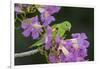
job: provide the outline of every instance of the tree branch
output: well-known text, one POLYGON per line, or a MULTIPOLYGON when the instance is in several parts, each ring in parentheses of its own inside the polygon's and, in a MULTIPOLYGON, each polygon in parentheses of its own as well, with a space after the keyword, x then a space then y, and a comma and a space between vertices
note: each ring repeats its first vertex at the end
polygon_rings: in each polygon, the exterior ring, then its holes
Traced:
POLYGON ((33 50, 25 52, 19 53, 15 53, 14 57, 15 55, 15 58, 20 57, 29 56, 34 54, 40 51, 38 49, 34 49, 36 50, 33 50))

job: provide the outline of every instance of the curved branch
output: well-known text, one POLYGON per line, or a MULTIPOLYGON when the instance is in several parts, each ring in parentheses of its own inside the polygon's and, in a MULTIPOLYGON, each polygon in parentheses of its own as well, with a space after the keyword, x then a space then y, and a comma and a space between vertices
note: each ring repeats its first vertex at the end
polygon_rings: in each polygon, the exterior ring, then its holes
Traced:
POLYGON ((25 52, 19 53, 15 53, 14 57, 16 58, 19 57, 29 56, 34 54, 40 51, 38 49, 34 49, 36 50, 33 50, 25 52))

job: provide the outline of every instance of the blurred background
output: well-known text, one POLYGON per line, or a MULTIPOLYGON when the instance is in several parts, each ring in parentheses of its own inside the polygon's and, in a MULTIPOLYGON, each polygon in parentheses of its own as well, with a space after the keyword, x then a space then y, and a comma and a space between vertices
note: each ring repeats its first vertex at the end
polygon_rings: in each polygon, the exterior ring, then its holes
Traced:
MULTIPOLYGON (((94 60, 94 9, 92 8, 76 7, 69 7, 65 6, 67 7, 61 7, 61 11, 60 9, 59 13, 54 14, 54 15, 56 19, 57 20, 53 23, 56 23, 61 22, 66 20, 70 22, 72 26, 71 31, 69 32, 67 32, 67 36, 65 37, 70 38, 72 33, 80 33, 85 32, 88 37, 88 41, 90 42, 90 45, 88 49, 88 56, 86 58, 87 60, 92 61, 94 60)), ((36 41, 32 39, 31 36, 27 38, 23 37, 22 32, 23 30, 19 27, 21 23, 19 22, 21 21, 15 21, 18 22, 14 25, 18 27, 15 29, 15 53, 18 53, 33 50, 31 49, 36 49, 34 48, 30 48, 28 47, 34 43, 36 41)), ((15 58, 15 65, 23 65, 38 64, 43 64, 47 63, 45 57, 43 56, 39 53, 36 54, 31 56, 30 56, 15 58)), ((27 14, 27 17, 31 17, 32 16, 31 14, 27 14)))

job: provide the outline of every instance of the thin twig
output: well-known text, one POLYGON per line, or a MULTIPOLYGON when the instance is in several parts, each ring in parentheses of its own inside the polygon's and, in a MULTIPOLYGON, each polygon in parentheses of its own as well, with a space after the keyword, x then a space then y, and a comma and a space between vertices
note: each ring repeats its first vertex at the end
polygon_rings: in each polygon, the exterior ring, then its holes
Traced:
POLYGON ((38 49, 34 49, 36 50, 33 50, 25 52, 19 53, 15 53, 14 57, 15 55, 15 58, 20 57, 28 56, 33 55, 38 52, 40 51, 38 49))

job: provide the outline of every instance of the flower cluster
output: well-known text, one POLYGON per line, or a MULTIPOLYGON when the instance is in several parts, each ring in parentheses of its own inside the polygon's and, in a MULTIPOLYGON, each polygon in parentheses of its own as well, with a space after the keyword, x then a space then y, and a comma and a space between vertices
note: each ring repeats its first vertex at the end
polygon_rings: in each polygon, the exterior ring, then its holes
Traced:
POLYGON ((27 4, 15 4, 15 6, 14 10, 17 14, 22 13, 24 13, 24 8, 27 8, 31 5, 27 4))
MULTIPOLYGON (((42 35, 43 39, 42 43, 43 45, 44 50, 47 52, 48 52, 48 57, 47 57, 50 63, 66 62, 72 62, 83 61, 87 60, 85 59, 87 55, 87 49, 89 45, 89 42, 87 41, 87 37, 85 33, 75 33, 71 35, 73 37, 70 39, 65 39, 59 35, 58 31, 60 30, 56 28, 53 29, 50 25, 52 22, 56 20, 54 16, 52 15, 60 11, 61 7, 55 6, 38 6, 40 7, 36 7, 36 9, 39 13, 39 15, 37 14, 36 16, 29 18, 24 19, 21 23, 21 27, 24 31, 23 30, 22 35, 25 37, 29 37, 31 35, 33 39, 35 39, 40 38, 38 37, 42 35), (55 37, 53 37, 53 33, 57 33, 55 35, 55 37), (53 30, 55 29, 56 31, 53 30)), ((30 5, 16 5, 15 8, 15 12, 19 13, 24 12, 22 11, 23 7, 26 7, 30 5)), ((60 25, 59 28, 61 27, 60 25)))
MULTIPOLYGON (((31 18, 28 18, 22 21, 21 27, 24 29, 24 32, 22 33, 26 37, 28 37, 32 33, 32 37, 33 37, 33 39, 37 39, 39 37, 39 35, 43 31, 42 27, 44 27, 47 28, 47 30, 49 29, 47 27, 54 21, 55 21, 55 19, 54 16, 51 15, 58 12, 60 10, 60 7, 57 7, 57 6, 44 6, 44 7, 40 7, 41 9, 45 11, 42 11, 42 12, 40 11, 40 18, 41 20, 39 21, 39 18, 38 15, 34 17, 31 18), (40 23, 40 22, 42 22, 40 23)), ((19 11, 20 11, 20 10, 19 11)))
POLYGON ((39 37, 39 33, 43 31, 42 29, 42 25, 40 25, 40 23, 38 19, 38 16, 34 16, 36 17, 26 19, 22 21, 22 22, 21 26, 24 30, 22 34, 26 37, 28 37, 32 32, 32 36, 34 40, 35 39, 39 37))
POLYGON ((87 39, 87 37, 85 33, 74 33, 76 34, 72 34, 72 39, 66 39, 68 40, 60 39, 58 35, 55 40, 56 42, 56 48, 57 54, 54 53, 56 52, 52 53, 52 51, 49 55, 49 60, 51 63, 64 62, 71 62, 84 61, 86 56, 87 56, 87 49, 89 45, 89 42, 85 39, 87 39))

